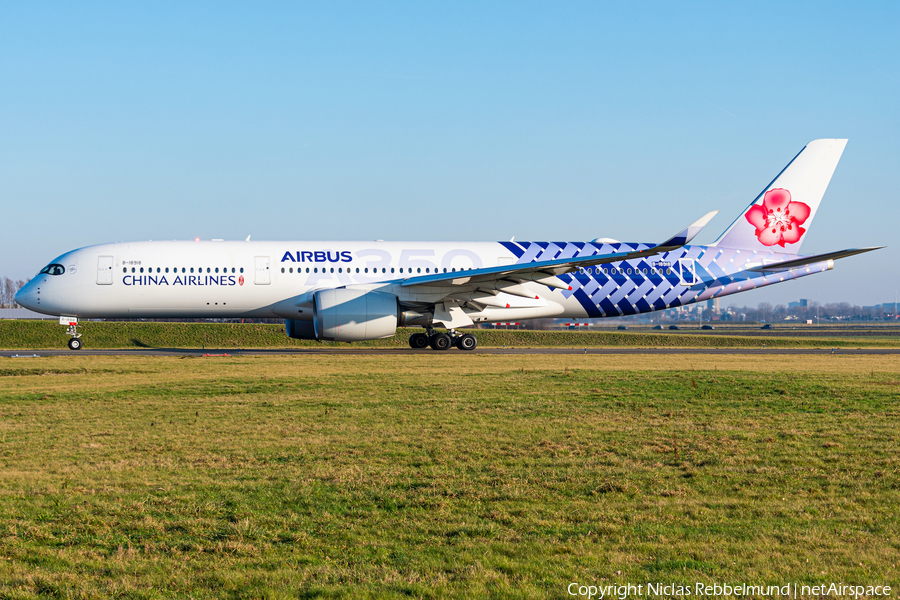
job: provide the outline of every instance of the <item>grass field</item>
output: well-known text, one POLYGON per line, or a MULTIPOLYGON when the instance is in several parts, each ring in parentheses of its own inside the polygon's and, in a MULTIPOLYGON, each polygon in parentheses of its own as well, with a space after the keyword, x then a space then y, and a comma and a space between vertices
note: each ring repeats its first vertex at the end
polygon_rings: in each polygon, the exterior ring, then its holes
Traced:
POLYGON ((747 357, 733 356, 493 356, 456 353, 418 356, 325 356, 246 358, 183 358, 57 357, 0 361, 0 598, 53 597, 460 597, 565 597, 569 582, 589 584, 664 582, 833 583, 900 584, 898 398, 900 394, 900 361, 886 356, 747 357))
MULTIPOLYGON (((760 347, 779 348, 806 347, 900 347, 900 328, 886 326, 867 329, 864 333, 855 328, 830 328, 823 334, 805 328, 803 336, 796 336, 794 330, 763 332, 757 326, 753 329, 737 328, 729 336, 719 329, 704 334, 695 326, 694 330, 656 332, 646 328, 626 332, 612 331, 583 332, 577 331, 475 330, 481 347, 612 347, 760 347), (872 335, 870 331, 882 331, 882 335, 872 335)), ((86 348, 131 348, 140 347, 163 348, 283 348, 321 346, 320 342, 296 340, 286 337, 283 325, 261 324, 124 322, 84 322, 79 326, 86 348)), ((52 321, 24 321, 0 321, 0 349, 24 349, 65 348, 68 338, 63 327, 52 321)), ((356 343, 351 346, 339 343, 338 347, 408 347, 408 336, 417 329, 400 328, 393 338, 356 343)))

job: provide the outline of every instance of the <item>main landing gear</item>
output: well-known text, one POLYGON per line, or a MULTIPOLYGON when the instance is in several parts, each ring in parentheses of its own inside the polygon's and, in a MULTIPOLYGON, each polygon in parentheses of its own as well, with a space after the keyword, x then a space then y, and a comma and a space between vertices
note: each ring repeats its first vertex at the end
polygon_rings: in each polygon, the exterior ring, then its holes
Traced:
POLYGON ((426 333, 416 333, 410 336, 409 341, 410 347, 414 349, 423 349, 429 345, 435 350, 444 351, 449 349, 454 346, 461 350, 468 351, 474 350, 477 346, 477 338, 473 335, 468 333, 459 335, 455 330, 450 330, 446 333, 438 333, 429 327, 426 333))

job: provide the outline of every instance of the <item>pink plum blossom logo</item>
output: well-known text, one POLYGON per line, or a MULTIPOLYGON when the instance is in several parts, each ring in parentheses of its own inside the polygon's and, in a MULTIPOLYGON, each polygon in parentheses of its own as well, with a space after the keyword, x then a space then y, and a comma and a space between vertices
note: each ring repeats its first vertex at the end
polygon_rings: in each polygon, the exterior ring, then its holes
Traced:
POLYGON ((804 203, 791 201, 791 193, 785 189, 778 188, 770 190, 765 194, 762 205, 752 205, 745 215, 747 221, 756 228, 755 233, 761 243, 766 246, 792 244, 798 242, 806 231, 801 225, 808 219, 811 211, 810 207, 804 203))

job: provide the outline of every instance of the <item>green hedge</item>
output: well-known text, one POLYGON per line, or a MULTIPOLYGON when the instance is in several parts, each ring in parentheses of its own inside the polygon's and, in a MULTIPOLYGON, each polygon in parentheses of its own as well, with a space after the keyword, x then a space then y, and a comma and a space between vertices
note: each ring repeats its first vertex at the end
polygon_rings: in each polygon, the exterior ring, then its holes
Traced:
MULTIPOLYGON (((294 340, 285 336, 283 325, 262 324, 120 322, 83 322, 79 327, 86 348, 281 348, 321 346, 319 342, 294 340)), ((642 333, 500 330, 476 330, 480 345, 486 347, 760 347, 825 347, 898 346, 896 339, 875 340, 748 337, 655 333, 642 333)), ((64 348, 68 340, 64 327, 54 321, 0 320, 0 349, 64 348)), ((407 347, 408 336, 419 329, 400 328, 393 338, 355 343, 350 346, 397 348, 407 347)))

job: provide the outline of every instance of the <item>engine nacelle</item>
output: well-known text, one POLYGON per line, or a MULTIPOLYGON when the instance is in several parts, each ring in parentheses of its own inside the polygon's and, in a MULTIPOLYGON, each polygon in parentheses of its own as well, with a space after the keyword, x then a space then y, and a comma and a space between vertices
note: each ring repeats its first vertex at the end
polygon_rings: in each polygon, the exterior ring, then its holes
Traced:
POLYGON ((291 338, 303 340, 317 340, 313 321, 306 321, 286 319, 285 322, 285 328, 287 336, 291 338))
POLYGON ((398 324, 399 300, 397 296, 388 293, 351 289, 329 289, 317 291, 314 295, 314 317, 313 321, 316 339, 328 341, 349 342, 391 337, 395 335, 398 324))

